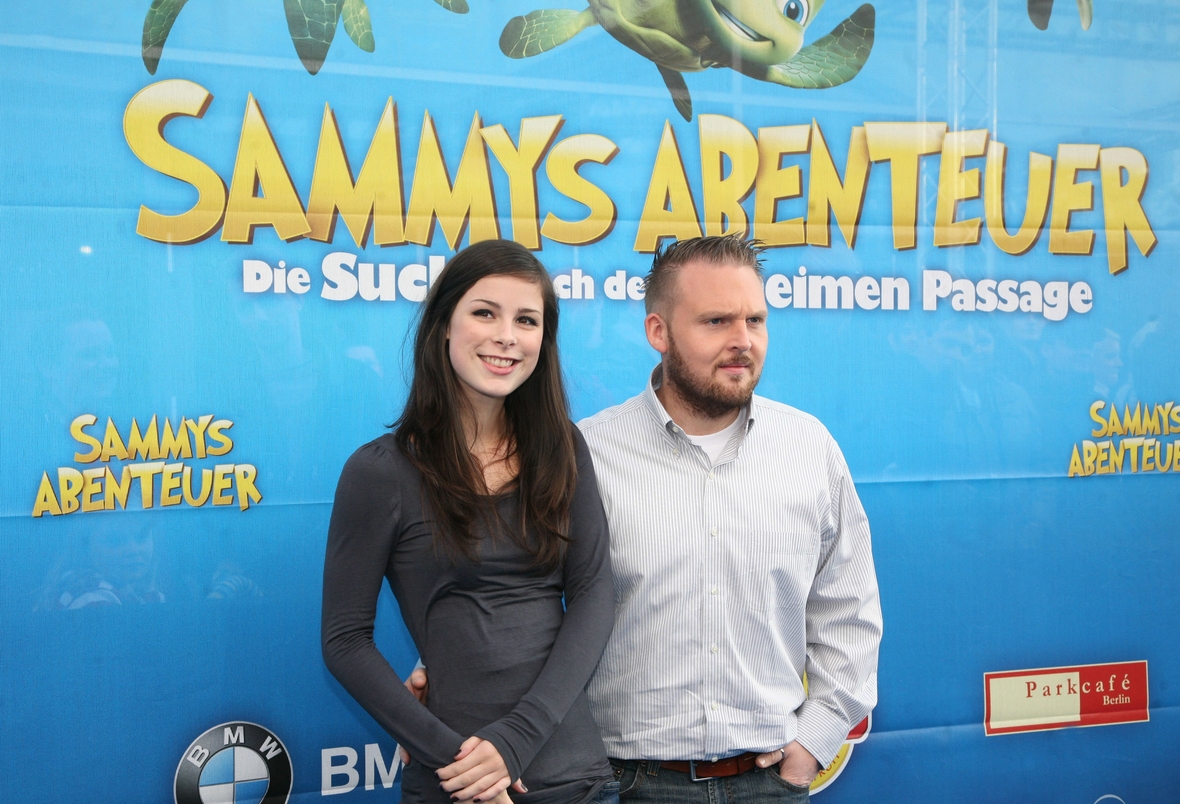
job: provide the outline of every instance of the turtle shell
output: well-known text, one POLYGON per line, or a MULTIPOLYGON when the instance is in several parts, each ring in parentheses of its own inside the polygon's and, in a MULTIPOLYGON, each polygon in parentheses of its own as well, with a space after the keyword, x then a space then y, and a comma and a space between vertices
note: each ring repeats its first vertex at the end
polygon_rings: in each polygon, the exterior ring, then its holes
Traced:
POLYGON ((663 67, 680 72, 692 72, 715 66, 716 62, 701 57, 700 53, 709 49, 711 42, 704 32, 681 15, 674 0, 589 0, 589 4, 597 22, 617 40, 639 54, 663 67))

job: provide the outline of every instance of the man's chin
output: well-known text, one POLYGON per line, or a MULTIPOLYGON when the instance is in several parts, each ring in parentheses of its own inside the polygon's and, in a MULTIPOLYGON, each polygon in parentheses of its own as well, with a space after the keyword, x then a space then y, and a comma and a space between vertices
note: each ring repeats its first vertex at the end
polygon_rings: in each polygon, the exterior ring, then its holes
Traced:
POLYGON ((755 383, 746 381, 740 384, 730 382, 713 386, 707 395, 718 405, 724 405, 732 409, 736 409, 746 406, 752 397, 755 383))
POLYGON ((748 403, 758 382, 759 377, 747 371, 737 375, 730 374, 723 372, 714 375, 714 381, 712 385, 713 395, 733 401, 734 406, 743 406, 748 403))

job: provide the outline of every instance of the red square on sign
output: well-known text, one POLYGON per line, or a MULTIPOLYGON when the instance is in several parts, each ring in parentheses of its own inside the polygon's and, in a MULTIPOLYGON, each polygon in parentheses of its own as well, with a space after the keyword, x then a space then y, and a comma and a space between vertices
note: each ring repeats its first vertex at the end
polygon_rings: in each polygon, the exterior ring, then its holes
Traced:
POLYGON ((1148 720, 1147 662, 1084 666, 1079 668, 1080 682, 1082 725, 1095 725, 1143 721, 1148 720))

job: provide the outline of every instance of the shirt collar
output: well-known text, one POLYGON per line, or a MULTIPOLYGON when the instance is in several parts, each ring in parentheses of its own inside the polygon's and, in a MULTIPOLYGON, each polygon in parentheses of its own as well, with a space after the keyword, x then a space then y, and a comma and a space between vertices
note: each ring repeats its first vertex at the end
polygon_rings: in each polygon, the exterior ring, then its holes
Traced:
MULTIPOLYGON (((682 430, 674 422, 657 396, 656 391, 663 383, 663 367, 662 362, 653 369, 643 396, 649 410, 664 430, 673 437, 684 434, 682 430)), ((739 413, 739 418, 745 418, 745 424, 741 431, 743 436, 749 433, 754 423, 754 410, 757 400, 757 395, 751 397, 751 401, 739 413)))

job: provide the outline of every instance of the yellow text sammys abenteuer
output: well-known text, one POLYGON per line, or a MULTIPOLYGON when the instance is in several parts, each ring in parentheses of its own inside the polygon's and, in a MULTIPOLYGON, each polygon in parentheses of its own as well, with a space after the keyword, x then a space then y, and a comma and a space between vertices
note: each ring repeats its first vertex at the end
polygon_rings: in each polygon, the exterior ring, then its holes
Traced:
MULTIPOLYGON (((1128 235, 1145 257, 1158 242, 1141 202, 1148 178, 1148 162, 1138 149, 1079 143, 1058 143, 1055 157, 1030 151, 1022 221, 1005 220, 1007 147, 985 129, 954 131, 942 122, 869 122, 851 129, 842 178, 818 122, 759 128, 755 134, 735 118, 699 114, 700 193, 690 187, 685 159, 670 122, 663 126, 642 209, 625 213, 639 224, 633 249, 652 253, 664 238, 749 233, 769 246, 831 246, 833 217, 848 247, 854 249, 872 165, 889 163, 893 246, 898 250, 915 249, 922 159, 938 159, 938 185, 932 236, 935 247, 979 245, 985 228, 994 246, 1011 255, 1028 253, 1047 227, 1050 255, 1089 255, 1095 247, 1095 229, 1071 229, 1071 216, 1095 209, 1094 183, 1083 174, 1098 173, 1109 271, 1116 274, 1128 266, 1128 235), (779 202, 806 196, 806 217, 779 219, 779 202), (983 200, 983 216, 961 218, 960 201, 983 200), (782 164, 792 154, 808 160, 805 189, 802 164, 782 164), (984 166, 964 169, 970 158, 984 158, 984 166)), ((386 102, 358 174, 354 176, 334 111, 325 104, 310 188, 303 203, 256 97, 248 95, 230 185, 209 165, 164 139, 165 123, 176 117, 202 118, 214 98, 207 89, 189 80, 171 79, 149 85, 134 96, 124 112, 124 133, 131 150, 148 167, 192 185, 199 195, 195 206, 179 214, 164 214, 141 205, 136 232, 148 239, 173 244, 196 243, 220 231, 223 242, 249 244, 257 227, 272 227, 280 239, 332 242, 339 217, 357 245, 430 244, 437 224, 452 250, 468 228, 471 242, 507 235, 530 249, 540 249, 542 240, 585 246, 609 235, 619 215, 614 199, 579 172, 586 163, 609 165, 620 149, 606 136, 585 132, 561 138, 562 114, 522 118, 515 142, 503 124, 486 126, 475 112, 458 162, 445 159, 434 119, 425 111, 406 203, 397 107, 392 98, 386 102), (587 208, 584 217, 570 221, 538 208, 537 173, 542 164, 555 191, 587 208), (507 176, 511 232, 502 235, 488 150, 507 176)))
POLYGON ((221 463, 208 467, 195 467, 186 461, 226 456, 235 446, 228 432, 234 422, 209 415, 181 419, 175 428, 167 417, 161 426, 154 414, 144 428, 133 418, 124 438, 115 422, 108 417, 101 438, 89 431, 99 423, 94 413, 77 416, 70 425, 71 436, 84 448, 73 455, 76 464, 102 464, 88 469, 64 466, 42 474, 31 516, 36 517, 127 508, 133 485, 138 485, 141 508, 179 506, 183 503, 192 507, 238 505, 242 511, 263 500, 257 485, 257 467, 247 463, 221 463))

